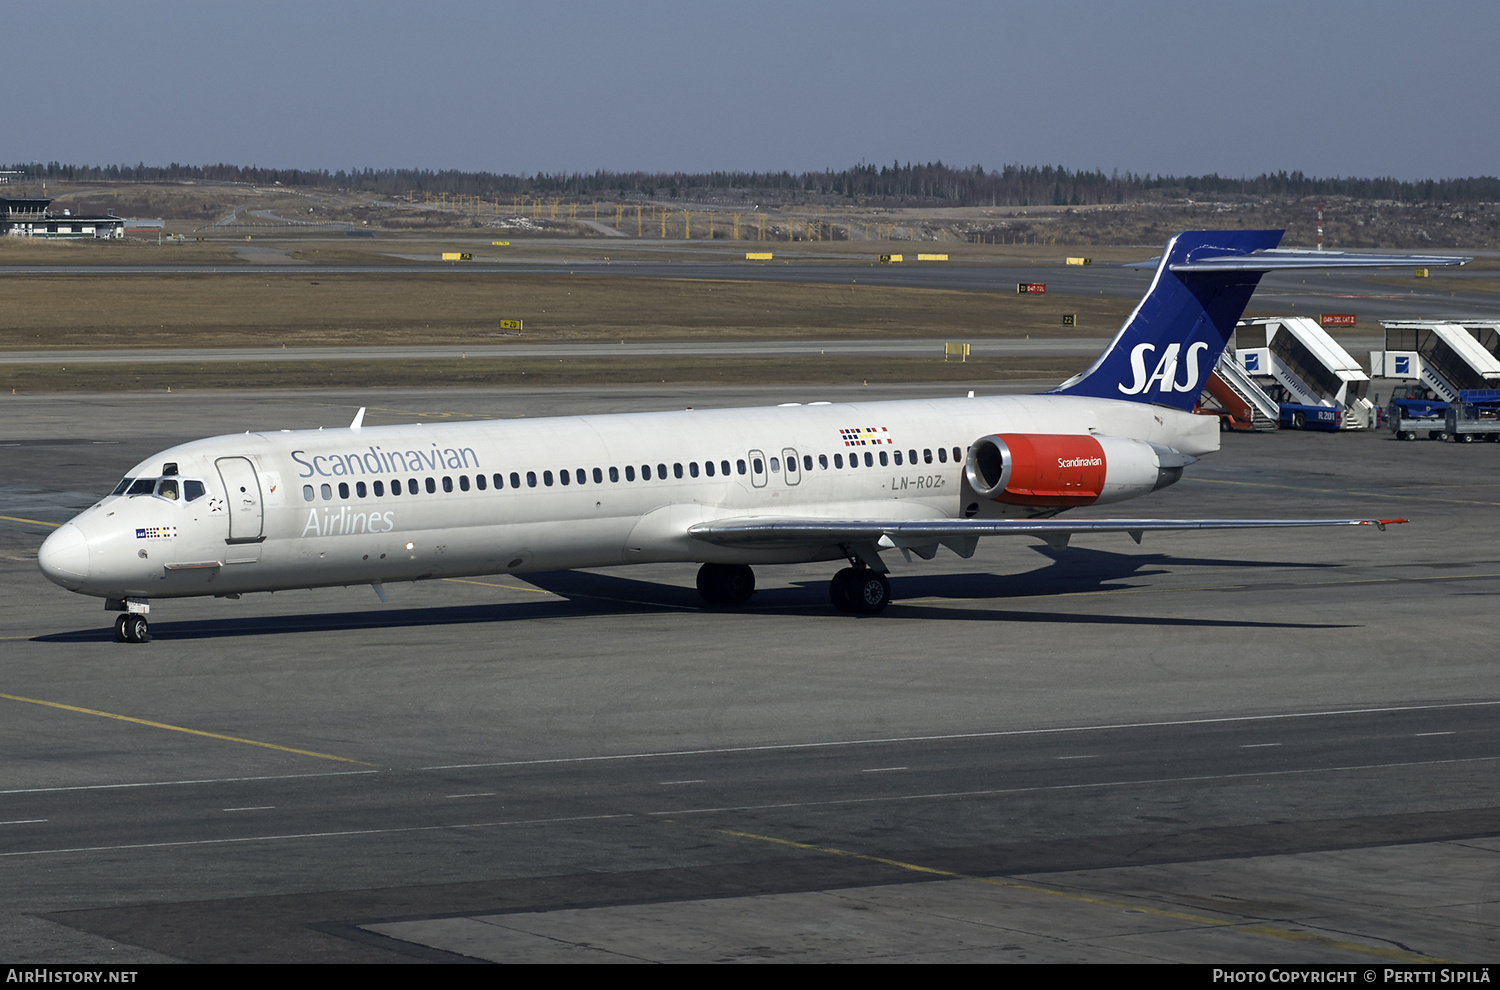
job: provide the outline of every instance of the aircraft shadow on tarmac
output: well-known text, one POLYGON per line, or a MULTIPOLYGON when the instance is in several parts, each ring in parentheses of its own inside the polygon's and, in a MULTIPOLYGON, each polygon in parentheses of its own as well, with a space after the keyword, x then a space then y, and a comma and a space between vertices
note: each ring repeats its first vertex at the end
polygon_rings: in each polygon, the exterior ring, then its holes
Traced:
MULTIPOLYGON (((1093 608, 1084 614, 992 608, 950 607, 920 599, 944 599, 969 602, 1103 593, 1100 602, 1109 600, 1108 592, 1140 590, 1141 582, 1125 583, 1187 567, 1300 569, 1338 567, 1337 563, 1296 563, 1177 557, 1167 554, 1120 554, 1084 548, 1057 550, 1037 548, 1051 563, 1037 570, 1008 574, 978 572, 899 576, 892 580, 893 600, 884 617, 1106 625, 1138 625, 1244 628, 1346 628, 1349 624, 1283 622, 1150 616, 1134 609, 1124 615, 1093 608)), ((368 629, 504 622, 571 615, 584 616, 669 610, 704 611, 704 606, 693 588, 612 574, 586 571, 558 571, 525 575, 524 580, 547 594, 531 601, 410 608, 372 607, 360 610, 203 620, 153 620, 152 637, 175 641, 368 629)), ((748 606, 717 609, 775 615, 804 615, 828 605, 825 581, 818 580, 758 592, 748 606)), ((108 626, 36 636, 33 642, 57 643, 108 641, 114 635, 108 626)))

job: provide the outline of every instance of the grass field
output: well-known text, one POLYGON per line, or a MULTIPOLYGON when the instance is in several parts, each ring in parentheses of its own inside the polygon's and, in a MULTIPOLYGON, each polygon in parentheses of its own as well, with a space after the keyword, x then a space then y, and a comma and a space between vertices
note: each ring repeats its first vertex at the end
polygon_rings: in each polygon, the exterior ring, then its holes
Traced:
POLYGON ((67 240, 50 240, 38 238, 0 237, 0 265, 96 265, 184 263, 189 264, 242 264, 240 257, 226 244, 190 242, 158 244, 134 238, 110 241, 89 239, 67 240))
MULTIPOLYGON (((986 359, 943 363, 938 342, 1027 337, 1059 339, 1109 336, 1122 324, 1136 300, 864 285, 469 273, 452 262, 442 274, 332 274, 242 263, 229 241, 167 245, 124 242, 52 242, 0 239, 0 264, 148 263, 160 260, 231 264, 232 272, 194 274, 7 275, 3 281, 7 316, 0 330, 0 350, 471 345, 519 343, 920 338, 934 341, 933 358, 660 358, 467 359, 44 365, 0 366, 0 388, 19 392, 204 388, 349 387, 673 383, 790 383, 1058 381, 1081 369, 1066 359, 986 359), (523 332, 500 329, 501 320, 523 320, 523 332), (1063 313, 1077 313, 1076 327, 1062 326, 1063 313)), ((444 234, 348 239, 311 233, 254 242, 318 264, 380 264, 397 254, 419 256, 470 249, 479 257, 721 260, 761 245, 800 265, 872 259, 875 253, 914 247, 890 242, 716 242, 521 241, 504 248, 444 234)), ((955 264, 993 260, 1056 265, 1070 250, 1048 247, 924 244, 924 250, 948 251, 955 264)), ((1435 288, 1446 272, 1427 280, 1377 275, 1371 283, 1435 288)), ((1088 252, 1102 261, 1144 258, 1139 248, 1107 248, 1088 252)), ((1466 291, 1500 292, 1500 281, 1471 278, 1452 282, 1466 291)))
POLYGON ((426 386, 441 387, 667 384, 781 384, 804 385, 883 384, 907 382, 959 383, 1034 380, 1040 385, 1058 382, 1084 367, 1086 361, 1070 362, 1065 358, 971 358, 968 362, 944 361, 939 347, 932 358, 895 357, 675 358, 466 359, 421 361, 372 360, 285 362, 208 362, 0 366, 0 389, 14 393, 77 391, 182 391, 190 389, 317 387, 377 388, 426 386))
POLYGON ((0 330, 0 349, 402 345, 610 340, 744 339, 870 337, 904 337, 956 340, 989 337, 1100 335, 1114 332, 1134 303, 1126 300, 853 285, 645 279, 577 276, 409 275, 319 275, 272 270, 212 275, 63 275, 7 278, 5 284, 7 318, 0 330), (522 334, 500 330, 500 320, 523 320, 522 334), (1064 312, 1078 313, 1078 327, 1062 327, 1064 312))

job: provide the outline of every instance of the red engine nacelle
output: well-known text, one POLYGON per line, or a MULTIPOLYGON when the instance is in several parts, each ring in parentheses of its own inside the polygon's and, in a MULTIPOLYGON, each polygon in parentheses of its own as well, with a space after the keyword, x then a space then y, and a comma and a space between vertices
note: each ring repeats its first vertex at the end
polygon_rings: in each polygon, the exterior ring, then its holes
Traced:
POLYGON ((1178 481, 1185 465, 1195 460, 1169 447, 1140 440, 1096 435, 997 434, 984 437, 970 446, 966 466, 966 478, 977 493, 1002 503, 1031 506, 1066 507, 1114 502, 1143 495, 1178 481))

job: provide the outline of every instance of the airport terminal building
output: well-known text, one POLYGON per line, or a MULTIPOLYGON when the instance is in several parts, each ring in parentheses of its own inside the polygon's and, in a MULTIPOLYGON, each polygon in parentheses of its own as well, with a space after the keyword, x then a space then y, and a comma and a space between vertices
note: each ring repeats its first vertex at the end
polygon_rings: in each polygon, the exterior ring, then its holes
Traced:
POLYGON ((110 216, 73 216, 66 210, 58 216, 49 209, 52 200, 44 198, 0 198, 0 235, 21 237, 118 239, 124 237, 125 218, 110 216))

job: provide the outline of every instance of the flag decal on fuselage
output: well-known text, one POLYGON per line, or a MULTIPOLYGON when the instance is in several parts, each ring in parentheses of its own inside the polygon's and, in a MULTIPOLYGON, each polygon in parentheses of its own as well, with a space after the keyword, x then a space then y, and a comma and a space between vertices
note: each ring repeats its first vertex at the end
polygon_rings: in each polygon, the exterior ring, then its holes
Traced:
POLYGON ((894 445, 894 440, 886 435, 890 431, 885 427, 868 427, 864 428, 840 428, 840 437, 845 447, 873 445, 894 445))

